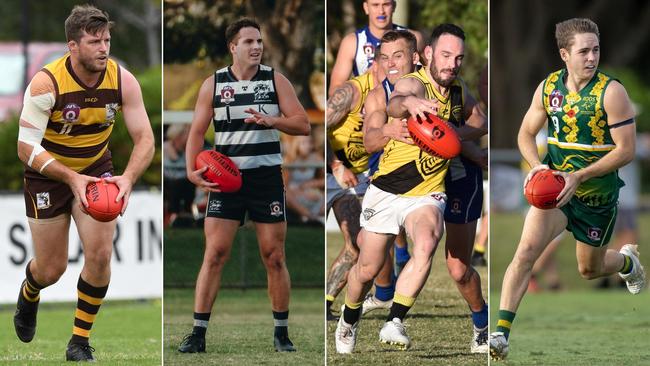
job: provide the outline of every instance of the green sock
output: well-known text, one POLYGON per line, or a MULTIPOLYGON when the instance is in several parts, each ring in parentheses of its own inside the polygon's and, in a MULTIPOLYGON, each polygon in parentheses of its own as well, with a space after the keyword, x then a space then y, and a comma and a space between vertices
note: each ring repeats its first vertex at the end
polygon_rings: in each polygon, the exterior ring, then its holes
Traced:
POLYGON ((498 332, 502 332, 507 340, 508 340, 512 322, 514 320, 516 313, 505 310, 499 310, 498 320, 496 330, 498 332))

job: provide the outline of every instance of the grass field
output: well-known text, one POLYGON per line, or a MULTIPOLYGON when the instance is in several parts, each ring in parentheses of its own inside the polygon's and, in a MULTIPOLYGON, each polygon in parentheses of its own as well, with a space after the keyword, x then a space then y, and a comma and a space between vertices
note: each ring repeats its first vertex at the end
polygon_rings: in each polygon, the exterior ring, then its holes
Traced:
MULTIPOLYGON (((559 265, 563 288, 561 292, 528 294, 524 298, 514 321, 510 341, 510 352, 507 361, 491 364, 517 365, 650 365, 650 349, 647 344, 650 337, 650 291, 634 296, 623 290, 597 291, 592 289, 594 282, 581 279, 578 273, 575 255, 575 241, 569 232, 564 238, 556 254, 559 265)), ((515 251, 523 221, 522 214, 492 214, 491 219, 490 277, 491 285, 491 325, 496 324, 500 290, 504 272, 515 251)), ((640 247, 641 259, 646 269, 650 268, 650 249, 647 245, 650 241, 650 232, 642 230, 650 225, 650 216, 643 215, 638 219, 641 230, 640 247)))
MULTIPOLYGON (((472 324, 468 307, 448 274, 444 258, 444 240, 440 245, 435 255, 430 276, 425 286, 408 315, 405 322, 408 333, 412 341, 412 347, 407 351, 397 351, 378 342, 378 334, 388 314, 387 310, 377 310, 362 318, 359 329, 359 335, 354 353, 350 355, 340 355, 336 353, 334 341, 335 322, 327 322, 327 351, 328 365, 417 365, 424 364, 447 365, 487 365, 487 355, 470 354, 470 343, 472 339, 472 324)), ((342 239, 339 234, 328 234, 328 263, 334 260, 342 245, 342 239)), ((484 294, 487 294, 487 276, 485 267, 477 269, 481 275, 484 294)), ((337 298, 334 309, 340 309, 344 299, 343 291, 337 298)))
MULTIPOLYGON (((286 245, 287 266, 291 275, 293 287, 322 287, 324 282, 324 242, 322 225, 318 227, 302 226, 288 226, 286 245)), ((204 248, 204 235, 202 229, 166 229, 165 233, 164 278, 165 287, 193 287, 202 261, 204 248)), ((254 229, 247 226, 238 231, 229 260, 224 267, 222 282, 224 287, 256 286, 261 287, 266 287, 266 272, 261 261, 254 229)))
POLYGON ((164 365, 324 365, 323 289, 292 289, 289 323, 289 335, 298 351, 294 353, 275 353, 273 347, 273 323, 269 300, 265 289, 239 290, 225 289, 220 292, 214 307, 206 337, 207 353, 197 354, 182 354, 176 351, 184 335, 190 332, 192 327, 193 301, 193 289, 166 289, 164 303, 164 365))
MULTIPOLYGON (((162 357, 161 352, 161 301, 114 301, 108 300, 102 306, 92 331, 91 344, 96 350, 94 356, 103 365, 160 365, 162 357)), ((0 323, 3 327, 0 331, 0 364, 27 365, 65 365, 65 354, 66 346, 71 334, 76 303, 62 303, 48 304, 41 304, 38 316, 38 326, 35 339, 29 344, 22 343, 16 336, 13 327, 13 317, 15 305, 8 304, 0 306, 0 323)))

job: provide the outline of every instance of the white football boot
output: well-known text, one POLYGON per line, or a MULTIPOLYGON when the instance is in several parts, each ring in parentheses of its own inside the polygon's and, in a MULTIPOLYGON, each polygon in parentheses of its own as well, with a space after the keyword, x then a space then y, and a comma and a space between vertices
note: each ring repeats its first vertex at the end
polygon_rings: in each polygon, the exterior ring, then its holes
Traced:
POLYGON ((489 345, 490 355, 493 360, 502 360, 506 358, 509 352, 509 346, 508 341, 505 337, 504 332, 493 332, 489 338, 489 345))
POLYGON ((620 253, 630 257, 632 261, 633 265, 633 269, 630 273, 626 274, 619 273, 620 277, 625 280, 628 289, 630 293, 634 294, 638 294, 645 286, 645 281, 646 281, 644 269, 639 260, 638 245, 626 244, 621 248, 620 253))
POLYGON ((369 312, 374 310, 381 309, 390 309, 392 305, 393 301, 392 299, 387 301, 383 301, 379 300, 372 294, 368 294, 364 300, 362 307, 362 316, 369 312))
POLYGON ((488 328, 487 326, 481 329, 477 328, 474 325, 473 330, 473 339, 471 345, 471 353, 488 353, 489 348, 488 343, 488 328))
POLYGON ((397 346, 399 349, 404 350, 408 349, 410 346, 410 340, 407 334, 404 326, 399 318, 395 318, 391 321, 389 321, 384 324, 379 334, 380 338, 380 342, 383 343, 397 346))
POLYGON ((335 341, 336 349, 337 353, 344 354, 349 354, 353 352, 356 343, 357 331, 360 320, 353 324, 349 324, 345 322, 343 314, 345 305, 343 305, 339 319, 337 325, 335 332, 335 341))

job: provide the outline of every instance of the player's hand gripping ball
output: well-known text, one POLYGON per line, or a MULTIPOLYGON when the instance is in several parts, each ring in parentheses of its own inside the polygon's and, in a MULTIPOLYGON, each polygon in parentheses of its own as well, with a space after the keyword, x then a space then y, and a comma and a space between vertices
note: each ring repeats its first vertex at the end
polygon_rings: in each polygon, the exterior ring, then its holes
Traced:
POLYGON ((87 211, 91 217, 98 221, 105 222, 110 222, 119 216, 123 206, 123 200, 116 202, 116 198, 119 192, 119 189, 116 184, 107 182, 103 179, 99 182, 94 182, 87 185, 86 190, 86 197, 88 204, 87 211))
POLYGON ((564 187, 565 181, 562 176, 553 174, 554 171, 549 169, 545 169, 537 172, 530 178, 524 189, 524 194, 528 202, 533 206, 542 209, 551 209, 556 207, 557 201, 557 197, 564 187))
POLYGON ((410 134, 416 145, 421 149, 431 155, 446 159, 451 159, 460 154, 461 148, 460 140, 453 126, 440 118, 432 114, 427 114, 426 120, 422 120, 419 116, 416 118, 410 117, 407 122, 407 127, 410 134))
POLYGON ((223 192, 232 193, 240 190, 242 183, 242 177, 238 168, 234 162, 226 156, 214 150, 206 150, 199 153, 195 160, 195 167, 197 170, 207 166, 208 168, 203 174, 204 179, 210 182, 219 184, 219 189, 223 192))

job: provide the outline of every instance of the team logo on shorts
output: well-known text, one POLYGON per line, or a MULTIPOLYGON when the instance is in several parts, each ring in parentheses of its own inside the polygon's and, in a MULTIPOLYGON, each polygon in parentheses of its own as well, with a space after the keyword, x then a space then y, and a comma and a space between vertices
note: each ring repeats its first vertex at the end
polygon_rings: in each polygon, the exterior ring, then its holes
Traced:
POLYGON ((371 219, 376 213, 376 211, 372 209, 368 208, 366 208, 363 212, 364 219, 367 221, 371 219))
POLYGON ((40 192, 36 194, 36 201, 37 209, 40 210, 49 208, 51 205, 49 192, 40 192))
POLYGON ((222 206, 222 202, 219 200, 212 200, 209 202, 208 211, 209 212, 216 213, 220 213, 222 206))
POLYGON ((235 91, 231 86, 227 85, 222 88, 220 94, 221 98, 221 102, 228 104, 234 101, 235 91))
POLYGON ((279 201, 273 201, 270 205, 270 214, 273 216, 278 217, 283 215, 284 214, 282 208, 282 206, 279 201))
POLYGON ((551 112, 561 112, 562 110, 562 105, 564 97, 562 93, 558 90, 553 90, 549 96, 549 105, 551 112))
POLYGON ((260 83, 256 85, 255 84, 254 93, 254 102, 270 101, 269 92, 270 94, 270 89, 268 85, 264 83, 260 83))
POLYGON ((62 111, 63 117, 66 122, 77 122, 79 118, 80 112, 80 106, 74 103, 70 103, 66 104, 62 111))
POLYGON ((588 227, 587 235, 590 240, 597 241, 601 240, 602 230, 599 228, 594 227, 590 227, 589 229, 588 227))
POLYGON ((461 214, 461 200, 459 199, 454 199, 451 201, 450 210, 452 214, 461 214))

